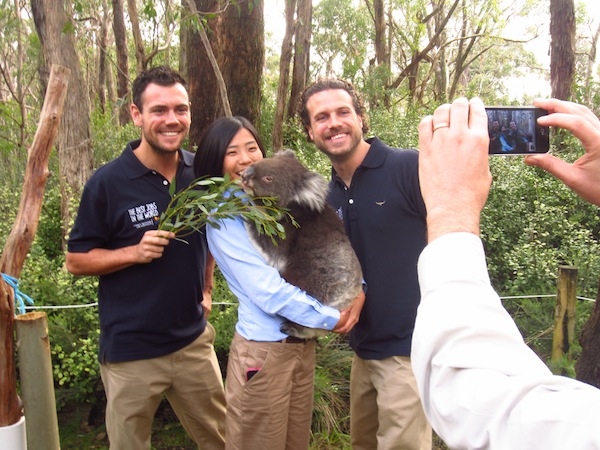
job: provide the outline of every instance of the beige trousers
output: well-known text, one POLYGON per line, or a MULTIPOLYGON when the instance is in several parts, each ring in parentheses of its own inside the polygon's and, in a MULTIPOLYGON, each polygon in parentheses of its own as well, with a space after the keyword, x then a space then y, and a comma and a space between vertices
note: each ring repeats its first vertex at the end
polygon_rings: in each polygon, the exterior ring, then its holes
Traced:
POLYGON ((409 357, 396 356, 381 360, 364 360, 355 355, 352 363, 350 389, 351 405, 351 437, 353 450, 432 450, 432 430, 423 411, 409 357))
POLYGON ((223 382, 213 345, 216 330, 208 323, 206 329, 199 338, 179 351, 157 358, 117 363, 101 364, 101 375, 107 397, 106 424, 111 450, 149 450, 151 443, 151 431, 153 419, 161 399, 165 395, 186 431, 202 450, 222 450, 224 446, 225 418, 225 403, 223 382))
POLYGON ((230 349, 225 389, 227 402, 226 443, 226 450, 307 450, 309 445, 313 401, 315 358, 315 341, 311 340, 306 343, 290 343, 249 341, 235 333, 230 349))

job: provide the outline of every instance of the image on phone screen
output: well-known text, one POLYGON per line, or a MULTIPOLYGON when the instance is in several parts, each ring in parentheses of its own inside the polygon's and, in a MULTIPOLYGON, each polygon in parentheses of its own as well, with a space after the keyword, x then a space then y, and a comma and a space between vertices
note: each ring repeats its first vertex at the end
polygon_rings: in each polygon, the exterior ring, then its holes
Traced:
POLYGON ((486 107, 488 119, 488 131, 490 140, 489 149, 489 154, 496 155, 522 155, 540 153, 545 153, 549 151, 549 128, 537 125, 537 118, 548 113, 541 108, 527 107, 486 107))

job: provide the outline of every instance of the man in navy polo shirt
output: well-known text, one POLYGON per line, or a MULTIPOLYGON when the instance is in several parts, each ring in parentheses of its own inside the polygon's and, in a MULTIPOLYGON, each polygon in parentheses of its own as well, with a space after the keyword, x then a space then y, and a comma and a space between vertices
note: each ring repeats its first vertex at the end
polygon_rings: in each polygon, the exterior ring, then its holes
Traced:
POLYGON ((299 114, 309 138, 330 160, 333 167, 328 200, 337 211, 360 261, 367 286, 366 299, 357 323, 350 333, 350 344, 355 353, 352 365, 350 385, 351 409, 351 437, 353 450, 420 450, 431 449, 432 433, 422 407, 410 361, 411 341, 420 295, 417 274, 417 260, 426 243, 426 211, 420 192, 418 176, 418 153, 414 150, 392 149, 376 138, 366 140, 362 137, 368 131, 362 102, 351 84, 342 80, 329 79, 316 82, 305 90, 302 96, 299 114))
POLYGON ((206 270, 207 245, 204 234, 196 233, 186 237, 187 243, 175 240, 173 233, 156 231, 158 219, 170 201, 169 186, 174 181, 178 190, 187 187, 193 178, 193 154, 180 148, 188 133, 191 119, 186 81, 176 72, 167 67, 155 67, 139 75, 133 83, 131 113, 134 124, 141 129, 141 140, 130 142, 120 156, 97 170, 85 185, 76 221, 70 235, 66 260, 68 270, 74 274, 99 276, 99 310, 101 331, 99 349, 101 375, 107 397, 106 424, 111 449, 135 450, 149 449, 153 417, 164 394, 188 433, 202 449, 224 449, 225 402, 222 378, 213 345, 216 331, 206 320, 211 308, 212 270, 206 270))

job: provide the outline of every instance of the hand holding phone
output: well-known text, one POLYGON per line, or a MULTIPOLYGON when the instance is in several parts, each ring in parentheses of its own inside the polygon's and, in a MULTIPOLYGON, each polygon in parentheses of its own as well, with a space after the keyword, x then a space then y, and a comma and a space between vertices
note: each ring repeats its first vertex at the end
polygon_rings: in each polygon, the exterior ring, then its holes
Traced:
POLYGON ((490 141, 489 148, 489 155, 523 155, 541 153, 547 153, 549 149, 549 128, 538 125, 537 120, 540 116, 549 114, 545 109, 530 107, 519 107, 496 106, 485 108, 488 118, 488 129, 490 141))

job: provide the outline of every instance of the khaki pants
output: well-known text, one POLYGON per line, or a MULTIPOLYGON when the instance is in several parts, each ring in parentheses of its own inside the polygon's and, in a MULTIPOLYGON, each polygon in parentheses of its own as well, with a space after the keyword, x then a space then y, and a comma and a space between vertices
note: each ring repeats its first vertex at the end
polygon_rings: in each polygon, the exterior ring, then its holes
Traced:
POLYGON ((314 383, 315 353, 315 341, 311 340, 306 343, 289 343, 248 341, 236 333, 231 344, 227 369, 226 388, 227 410, 226 433, 226 450, 307 450, 309 445, 312 414, 314 383))
POLYGON ((364 360, 355 355, 352 365, 350 386, 351 406, 351 437, 353 450, 432 450, 432 430, 423 411, 409 357, 396 356, 381 360, 364 360))
POLYGON ((187 432, 202 450, 222 450, 224 446, 225 402, 222 378, 213 345, 215 334, 213 326, 209 324, 199 338, 179 351, 158 358, 118 363, 101 364, 101 375, 107 399, 106 424, 111 450, 150 450, 152 424, 155 413, 164 393, 187 432))

